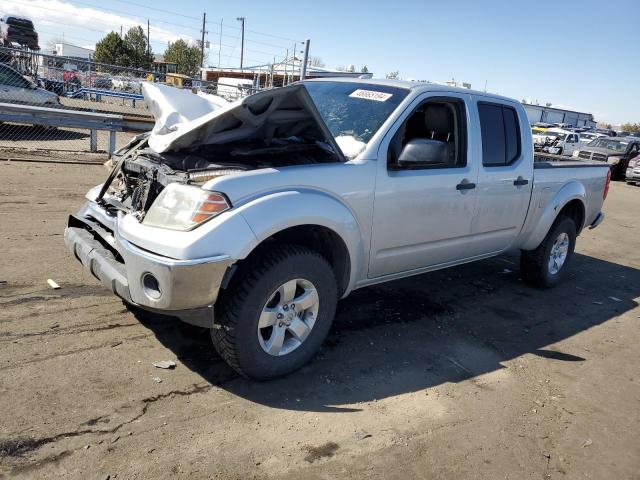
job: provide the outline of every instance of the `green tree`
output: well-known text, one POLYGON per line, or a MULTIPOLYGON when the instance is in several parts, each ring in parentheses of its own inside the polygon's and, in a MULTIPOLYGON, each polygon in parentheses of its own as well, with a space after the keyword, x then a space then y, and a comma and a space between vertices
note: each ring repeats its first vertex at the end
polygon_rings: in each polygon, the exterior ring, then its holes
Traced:
POLYGON ((201 63, 201 54, 200 49, 196 46, 189 46, 184 40, 180 39, 172 43, 170 42, 164 54, 164 61, 177 64, 177 73, 192 76, 196 75, 198 73, 201 63))
POLYGON ((398 79, 399 77, 399 71, 394 71, 386 74, 386 78, 389 79, 398 79))
POLYGON ((129 53, 121 37, 116 32, 109 32, 103 39, 96 43, 95 51, 93 58, 96 62, 109 64, 113 65, 128 66, 129 58, 129 53))
POLYGON ((128 65, 135 68, 139 68, 150 69, 153 61, 150 45, 148 45, 146 36, 143 29, 139 26, 137 26, 130 29, 129 30, 124 37, 123 44, 128 57, 128 65))
POLYGON ((369 71, 367 66, 365 64, 361 69, 361 73, 368 73, 369 71))
POLYGON ((640 132, 640 123, 626 123, 621 125, 621 127, 622 131, 631 132, 640 132))

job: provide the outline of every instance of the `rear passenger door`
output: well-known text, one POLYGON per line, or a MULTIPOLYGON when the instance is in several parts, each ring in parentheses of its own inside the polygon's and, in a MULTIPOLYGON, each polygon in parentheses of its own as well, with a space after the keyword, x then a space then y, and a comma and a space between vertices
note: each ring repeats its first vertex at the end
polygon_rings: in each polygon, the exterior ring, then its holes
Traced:
POLYGON ((508 249, 520 232, 528 210, 531 195, 533 179, 533 160, 530 140, 526 142, 522 132, 528 132, 529 125, 525 115, 519 116, 517 104, 508 101, 502 102, 493 99, 487 100, 480 96, 475 96, 475 109, 480 127, 481 141, 479 146, 481 150, 477 187, 477 207, 472 226, 472 236, 471 255, 481 255, 495 253, 508 249))

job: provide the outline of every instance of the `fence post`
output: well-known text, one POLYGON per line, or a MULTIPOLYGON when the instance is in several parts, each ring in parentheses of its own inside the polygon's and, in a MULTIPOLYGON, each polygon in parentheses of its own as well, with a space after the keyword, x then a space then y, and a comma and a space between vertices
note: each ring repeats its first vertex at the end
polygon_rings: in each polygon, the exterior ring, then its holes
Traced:
POLYGON ((90 133, 90 151, 92 152, 96 152, 97 150, 97 130, 91 128, 90 133))
POLYGON ((108 151, 109 159, 113 153, 114 153, 116 145, 116 131, 114 130, 110 130, 109 133, 108 151))

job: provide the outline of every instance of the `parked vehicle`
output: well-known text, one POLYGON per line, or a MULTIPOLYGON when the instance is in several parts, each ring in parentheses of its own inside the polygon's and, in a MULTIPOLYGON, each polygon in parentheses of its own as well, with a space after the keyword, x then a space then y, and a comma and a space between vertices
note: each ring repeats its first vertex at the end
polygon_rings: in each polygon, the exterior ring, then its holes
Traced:
POLYGON ((98 89, 111 89, 113 86, 112 79, 106 76, 98 76, 92 80, 92 87, 98 89))
POLYGON ((580 134, 580 141, 585 145, 586 145, 597 138, 598 138, 603 135, 601 135, 596 133, 594 133, 587 131, 583 131, 585 132, 579 132, 580 134))
POLYGON ((547 151, 549 146, 555 141, 558 136, 566 134, 566 131, 558 128, 553 127, 548 129, 542 129, 536 128, 537 132, 533 134, 534 130, 532 128, 532 136, 534 144, 534 151, 547 151))
POLYGON ((640 132, 622 132, 620 136, 631 137, 636 138, 640 138, 640 132))
POLYGON ((251 93, 254 86, 252 79, 221 77, 217 80, 217 87, 216 94, 224 98, 229 101, 234 101, 240 98, 245 97, 251 93))
POLYGON ((146 79, 140 79, 132 77, 124 76, 112 76, 111 79, 111 84, 113 89, 125 91, 130 91, 136 93, 141 93, 141 83, 146 79))
POLYGON ((637 155, 629 160, 625 174, 625 178, 627 183, 631 184, 640 185, 640 155, 637 155))
MULTIPOLYGON (((173 125, 139 137, 115 154, 115 166, 104 184, 91 188, 79 213, 71 216, 64 236, 67 247, 94 276, 129 304, 174 315, 185 321, 211 328, 213 344, 228 364, 245 376, 260 379, 278 377, 299 368, 315 354, 330 329, 338 299, 358 288, 498 255, 506 250, 521 249, 522 276, 530 285, 553 287, 566 275, 577 237, 584 227, 596 228, 604 218, 601 208, 608 189, 608 171, 601 162, 535 162, 527 116, 521 102, 490 94, 425 83, 344 79, 316 80, 261 92, 194 119, 173 125)), ((171 102, 157 98, 152 107, 156 117, 176 109, 171 102)))
POLYGON ((612 174, 612 178, 619 179, 624 179, 628 164, 630 159, 636 156, 640 151, 640 139, 628 137, 624 138, 616 137, 602 137, 596 139, 587 145, 581 148, 574 156, 582 159, 595 160, 605 162, 610 166, 612 174))
POLYGON ((19 72, 4 64, 0 64, 0 102, 21 103, 45 106, 54 106, 59 104, 59 97, 54 93, 38 87, 19 73, 19 72))
POLYGON ((616 132, 615 131, 610 129, 605 129, 599 128, 595 130, 595 132, 604 136, 610 137, 614 137, 616 136, 616 132))
POLYGON ((0 18, 0 36, 2 40, 2 44, 6 46, 10 46, 15 43, 33 50, 39 50, 38 39, 38 35, 35 30, 33 23, 30 19, 14 15, 5 15, 0 18))
POLYGON ((574 151, 579 150, 580 147, 590 142, 585 139, 583 141, 580 134, 567 131, 561 133, 547 146, 543 148, 543 150, 555 155, 572 155, 574 151))

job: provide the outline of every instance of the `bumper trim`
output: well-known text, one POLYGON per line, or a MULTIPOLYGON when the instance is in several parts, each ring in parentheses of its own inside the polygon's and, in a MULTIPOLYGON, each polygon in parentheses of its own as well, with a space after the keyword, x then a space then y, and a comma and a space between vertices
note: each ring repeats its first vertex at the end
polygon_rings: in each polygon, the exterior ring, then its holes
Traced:
POLYGON ((123 247, 139 256, 155 263, 164 265, 169 267, 190 266, 219 262, 230 261, 231 257, 227 255, 220 255, 195 259, 182 260, 158 255, 138 247, 125 239, 121 236, 117 235, 117 240, 123 247))
POLYGON ((605 218, 605 214, 603 212, 599 212, 593 222, 589 225, 589 229, 593 229, 600 225, 604 219, 605 218))

